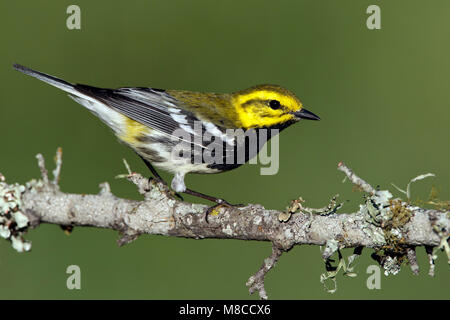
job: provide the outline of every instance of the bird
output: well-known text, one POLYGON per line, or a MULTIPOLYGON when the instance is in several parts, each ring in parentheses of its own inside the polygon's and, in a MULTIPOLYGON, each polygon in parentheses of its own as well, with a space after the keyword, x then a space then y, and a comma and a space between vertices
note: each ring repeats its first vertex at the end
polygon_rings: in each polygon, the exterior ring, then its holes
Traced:
POLYGON ((167 90, 148 87, 123 87, 115 89, 108 89, 79 84, 73 84, 61 79, 29 68, 19 64, 13 64, 14 69, 43 81, 66 92, 71 98, 94 114, 112 130, 119 140, 137 153, 157 180, 164 182, 154 166, 174 175, 170 187, 177 193, 184 193, 199 197, 220 204, 230 204, 223 199, 195 191, 186 187, 185 175, 189 173, 221 173, 237 168, 258 154, 265 142, 284 129, 301 120, 320 120, 319 116, 305 109, 297 96, 289 90, 277 85, 265 84, 230 93, 204 93, 181 90, 167 90))

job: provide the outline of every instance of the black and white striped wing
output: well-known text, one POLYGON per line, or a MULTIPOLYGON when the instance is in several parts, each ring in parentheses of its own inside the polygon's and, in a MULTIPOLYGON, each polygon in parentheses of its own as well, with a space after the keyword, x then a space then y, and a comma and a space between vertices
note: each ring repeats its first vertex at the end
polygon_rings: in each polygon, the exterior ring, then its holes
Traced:
POLYGON ((131 119, 171 136, 176 129, 180 128, 180 121, 188 123, 188 119, 195 121, 193 115, 188 114, 177 108, 174 99, 163 91, 147 88, 131 88, 109 89, 104 89, 83 85, 76 84, 75 89, 82 93, 95 99, 107 105, 115 110, 131 119))
POLYGON ((190 135, 189 141, 197 144, 204 148, 211 148, 214 144, 204 142, 202 138, 207 130, 212 135, 223 139, 227 139, 225 133, 213 124, 201 121, 192 113, 178 107, 178 101, 163 90, 150 88, 132 88, 104 89, 83 85, 75 85, 75 89, 83 94, 91 97, 107 105, 122 114, 134 120, 169 136, 183 140, 180 136, 190 135), (200 145, 195 141, 201 141, 200 145), (181 135, 180 129, 184 132, 181 135))

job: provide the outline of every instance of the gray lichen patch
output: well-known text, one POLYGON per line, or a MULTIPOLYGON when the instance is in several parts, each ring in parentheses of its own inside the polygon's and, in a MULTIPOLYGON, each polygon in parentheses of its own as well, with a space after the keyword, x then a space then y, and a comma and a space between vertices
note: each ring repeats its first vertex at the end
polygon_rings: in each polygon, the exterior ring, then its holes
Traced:
POLYGON ((360 206, 360 210, 366 217, 366 221, 380 227, 383 222, 389 220, 391 217, 390 211, 388 208, 390 199, 392 198, 392 194, 386 190, 381 191, 377 191, 374 193, 376 194, 366 197, 365 205, 360 206))
POLYGON ((222 232, 227 235, 230 236, 234 235, 233 234, 233 230, 230 225, 227 225, 226 227, 222 229, 222 232))
POLYGON ((333 255, 339 248, 339 243, 337 240, 331 239, 329 240, 327 240, 326 244, 325 249, 322 255, 322 258, 326 260, 327 259, 333 255))
POLYGON ((439 235, 440 239, 440 244, 433 250, 431 256, 432 262, 434 265, 434 262, 437 258, 436 252, 439 250, 444 250, 447 256, 449 266, 450 264, 450 260, 449 229, 448 219, 450 216, 450 211, 445 215, 441 215, 438 219, 433 222, 433 231, 439 235))
POLYGON ((22 203, 21 198, 22 194, 26 191, 26 187, 16 183, 9 186, 5 181, 4 176, 0 174, 1 177, 0 182, 0 237, 11 241, 12 247, 19 252, 29 251, 31 248, 31 242, 24 240, 23 235, 26 232, 30 222, 28 218, 21 210, 22 203))
POLYGON ((404 226, 410 221, 412 215, 408 204, 399 199, 392 199, 392 194, 386 190, 378 191, 371 195, 367 196, 365 204, 360 206, 360 211, 365 217, 365 222, 367 225, 363 227, 364 232, 373 239, 374 243, 378 244, 375 248, 375 252, 372 256, 384 269, 386 275, 393 274, 397 274, 400 269, 402 264, 406 261, 407 251, 405 244, 405 230, 404 226))
POLYGON ((387 256, 385 261, 383 265, 384 271, 385 269, 384 273, 387 277, 390 274, 395 275, 400 271, 401 263, 399 262, 397 257, 395 257, 387 256))

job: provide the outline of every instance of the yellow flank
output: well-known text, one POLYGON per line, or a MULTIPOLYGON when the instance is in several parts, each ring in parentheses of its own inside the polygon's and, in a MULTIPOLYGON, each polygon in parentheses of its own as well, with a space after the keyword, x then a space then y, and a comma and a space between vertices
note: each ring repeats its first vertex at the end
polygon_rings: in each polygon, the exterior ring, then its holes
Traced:
POLYGON ((123 116, 125 125, 125 129, 124 132, 119 138, 124 141, 130 144, 134 144, 137 142, 137 138, 147 133, 149 133, 150 129, 146 126, 125 116, 123 116))

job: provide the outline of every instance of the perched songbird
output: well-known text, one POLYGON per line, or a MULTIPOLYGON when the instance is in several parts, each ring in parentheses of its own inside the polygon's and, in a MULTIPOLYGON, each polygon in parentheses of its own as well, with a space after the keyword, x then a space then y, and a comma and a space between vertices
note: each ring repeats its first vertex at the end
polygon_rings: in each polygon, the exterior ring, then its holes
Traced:
POLYGON ((15 64, 14 69, 48 83, 68 93, 71 98, 91 111, 112 129, 119 140, 134 150, 143 160, 156 178, 161 179, 152 165, 174 174, 171 186, 176 192, 183 192, 223 204, 224 200, 187 189, 184 182, 184 176, 188 173, 217 173, 227 171, 239 166, 258 154, 265 142, 281 130, 302 119, 321 120, 318 116, 304 109, 299 99, 291 91, 275 85, 260 85, 230 94, 202 93, 174 90, 166 90, 144 87, 129 87, 114 89, 105 89, 79 84, 72 84, 58 78, 15 64), (252 139, 248 132, 254 132, 259 139, 252 139), (237 133, 244 134, 242 139, 237 133), (261 139, 263 130, 265 139, 261 139))

